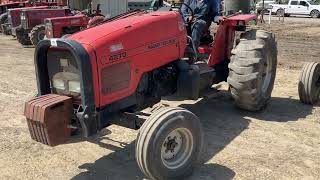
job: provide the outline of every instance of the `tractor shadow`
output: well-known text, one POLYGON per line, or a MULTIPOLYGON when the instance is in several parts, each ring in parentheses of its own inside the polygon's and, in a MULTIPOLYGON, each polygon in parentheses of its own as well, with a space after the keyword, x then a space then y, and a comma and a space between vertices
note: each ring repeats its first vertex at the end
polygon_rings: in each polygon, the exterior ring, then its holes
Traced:
MULTIPOLYGON (((234 107, 233 102, 227 91, 213 99, 204 99, 192 104, 182 104, 179 106, 189 110, 197 115, 201 120, 203 126, 204 136, 204 143, 203 152, 201 156, 199 164, 194 171, 193 175, 186 180, 198 180, 217 179, 228 180, 233 178, 236 174, 233 170, 225 166, 213 162, 212 158, 221 151, 239 135, 248 128, 252 118, 264 121, 272 121, 281 122, 294 121, 307 116, 312 113, 312 106, 303 105, 297 100, 290 98, 280 98, 276 97, 272 98, 268 107, 263 111, 256 113, 243 111, 234 107)), ((110 180, 140 180, 145 178, 141 172, 135 160, 135 141, 128 144, 124 144, 120 147, 100 142, 98 137, 91 143, 96 143, 102 147, 110 149, 115 152, 102 157, 94 162, 81 165, 79 169, 87 171, 79 173, 71 179, 75 180, 103 179, 110 180)), ((112 133, 107 130, 107 134, 112 133)), ((101 137, 103 140, 105 137, 101 137)))

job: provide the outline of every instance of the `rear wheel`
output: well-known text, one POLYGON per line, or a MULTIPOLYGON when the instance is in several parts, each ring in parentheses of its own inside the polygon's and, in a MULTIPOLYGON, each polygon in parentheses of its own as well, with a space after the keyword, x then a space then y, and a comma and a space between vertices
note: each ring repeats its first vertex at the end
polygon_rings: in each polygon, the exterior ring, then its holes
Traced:
POLYGON ((200 122, 197 116, 183 108, 164 108, 157 111, 148 118, 141 128, 137 139, 136 148, 136 160, 142 172, 148 177, 152 179, 162 180, 176 178, 174 179, 179 179, 192 173, 192 170, 196 163, 201 151, 202 141, 203 137, 200 122))
POLYGON ((319 10, 312 10, 310 14, 311 17, 314 18, 319 18, 320 17, 320 13, 319 10))
POLYGON ((261 110, 268 102, 270 100, 276 74, 277 60, 277 46, 274 35, 268 32, 260 30, 252 30, 242 34, 239 44, 236 47, 232 52, 231 62, 229 64, 229 76, 227 81, 230 85, 230 91, 235 103, 239 108, 251 111, 261 110))
POLYGON ((320 89, 320 64, 315 62, 310 62, 312 63, 306 63, 303 68, 302 72, 300 76, 298 87, 299 97, 301 102, 307 104, 315 104, 319 101, 320 89))
POLYGON ((30 39, 33 45, 36 46, 40 41, 44 39, 45 35, 45 25, 38 25, 36 26, 31 30, 30 35, 30 39))

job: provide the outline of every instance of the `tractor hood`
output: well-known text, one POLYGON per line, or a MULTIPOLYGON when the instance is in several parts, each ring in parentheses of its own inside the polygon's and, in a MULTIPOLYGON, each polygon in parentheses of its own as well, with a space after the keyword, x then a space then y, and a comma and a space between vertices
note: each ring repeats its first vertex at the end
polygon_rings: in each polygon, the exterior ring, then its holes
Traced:
MULTIPOLYGON (((170 18, 179 16, 178 12, 169 11, 171 12, 154 12, 146 14, 128 17, 126 18, 113 21, 104 24, 91 28, 89 28, 73 35, 68 38, 79 42, 80 43, 89 44, 96 47, 95 43, 101 39, 107 40, 108 39, 116 33, 126 32, 130 29, 140 27, 146 25, 152 25, 152 22, 162 19, 170 19, 170 18)), ((163 29, 164 31, 164 27, 162 27, 163 29)), ((171 32, 166 32, 169 33, 171 32)))
POLYGON ((165 12, 156 12, 124 18, 125 19, 116 20, 91 28, 85 30, 75 34, 67 38, 68 39, 76 41, 81 44, 90 45, 96 51, 97 57, 103 64, 107 63, 110 54, 139 48, 148 44, 180 37, 186 38, 184 22, 181 16, 178 12, 170 11, 165 12))

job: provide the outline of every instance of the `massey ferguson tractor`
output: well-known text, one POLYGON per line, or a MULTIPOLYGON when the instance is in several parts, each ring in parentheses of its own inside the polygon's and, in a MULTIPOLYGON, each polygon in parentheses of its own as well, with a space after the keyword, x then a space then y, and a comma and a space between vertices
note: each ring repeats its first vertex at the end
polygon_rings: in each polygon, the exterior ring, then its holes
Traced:
POLYGON ((23 45, 37 45, 40 40, 44 39, 45 35, 45 26, 44 21, 46 18, 55 17, 63 17, 73 15, 70 9, 66 8, 58 8, 56 9, 27 9, 21 10, 21 26, 18 27, 13 30, 16 31, 12 33, 16 35, 18 41, 23 45))
POLYGON ((128 3, 120 3, 116 0, 117 1, 106 1, 102 4, 98 4, 103 1, 98 0, 94 0, 88 4, 88 8, 85 10, 80 12, 74 16, 48 18, 45 20, 46 38, 59 38, 68 36, 73 33, 78 32, 89 27, 92 27, 103 22, 103 23, 114 20, 117 18, 124 18, 133 15, 133 13, 142 13, 142 11, 135 10, 133 11, 128 11, 128 3), (111 7, 118 7, 116 8, 109 8, 111 7))
MULTIPOLYGON (((0 6, 0 26, 1 26, 8 23, 8 15, 7 11, 10 9, 20 8, 27 7, 47 6, 52 6, 63 5, 63 3, 61 1, 57 2, 55 0, 51 0, 50 3, 48 0, 44 1, 45 0, 34 1, 28 0, 30 1, 13 0, 8 3, 2 4, 0 6)), ((2 31, 2 28, 0 28, 0 31, 2 31)))
POLYGON ((112 18, 105 19, 103 16, 99 15, 90 16, 86 15, 78 15, 74 16, 62 17, 47 18, 45 21, 46 38, 50 39, 51 38, 63 38, 67 37, 72 34, 78 32, 87 28, 93 27, 99 24, 110 22, 115 20, 118 19, 126 18, 130 16, 139 15, 146 13, 145 11, 138 10, 134 10, 119 15, 112 18))
MULTIPOLYGON (((35 64, 38 92, 38 96, 25 104, 25 114, 32 139, 47 145, 54 146, 65 143, 71 136, 71 132, 79 132, 86 137, 96 134, 102 129, 112 124, 123 126, 134 129, 139 129, 135 150, 137 163, 143 173, 150 179, 179 179, 191 173, 201 153, 203 136, 200 120, 197 116, 188 110, 180 107, 162 107, 157 105, 164 96, 174 95, 174 97, 195 100, 218 92, 211 86, 226 80, 230 86, 230 93, 234 99, 235 105, 244 110, 255 111, 261 110, 268 104, 274 84, 277 62, 277 45, 274 35, 268 32, 260 30, 246 30, 246 24, 251 20, 256 19, 256 15, 233 15, 220 22, 215 38, 205 33, 200 49, 195 49, 190 36, 190 23, 185 23, 179 11, 158 11, 140 15, 135 15, 105 23, 74 34, 64 39, 49 39, 40 41, 35 50, 35 64), (236 40, 235 35, 236 31, 242 31, 240 39, 236 40)), ((191 8, 184 4, 189 10, 193 15, 191 8)))
POLYGON ((9 9, 7 13, 8 15, 8 19, 7 23, 1 24, 2 33, 6 35, 13 35, 15 38, 15 28, 17 28, 20 24, 21 26, 21 19, 20 14, 22 10, 27 9, 47 9, 50 7, 48 6, 33 6, 35 7, 19 8, 9 9))
POLYGON ((69 36, 69 35, 79 31, 88 27, 94 26, 96 24, 105 20, 105 15, 101 14, 100 5, 99 3, 94 11, 90 8, 87 9, 78 13, 73 16, 58 17, 46 18, 45 21, 45 34, 46 38, 59 38, 69 36))

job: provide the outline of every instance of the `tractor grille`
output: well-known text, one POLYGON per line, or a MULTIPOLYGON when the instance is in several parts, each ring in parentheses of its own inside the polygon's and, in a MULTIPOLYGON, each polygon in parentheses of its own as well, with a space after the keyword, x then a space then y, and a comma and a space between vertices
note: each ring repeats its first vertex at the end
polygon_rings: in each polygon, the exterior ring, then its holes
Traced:
POLYGON ((24 11, 21 11, 20 17, 21 19, 21 27, 25 29, 28 29, 28 24, 26 14, 24 11))
POLYGON ((57 94, 69 96, 73 97, 76 101, 76 99, 81 99, 80 94, 80 71, 79 71, 77 63, 71 52, 65 49, 58 49, 50 48, 47 55, 48 69, 49 76, 51 87, 52 93, 57 94), (57 81, 58 82, 60 82, 61 87, 57 86, 57 81), (75 84, 77 84, 76 87, 75 86, 74 88, 75 84))
POLYGON ((70 97, 51 94, 41 96, 26 102, 25 107, 24 114, 26 117, 29 130, 32 139, 34 140, 50 146, 55 146, 66 142, 70 136, 70 128, 68 127, 71 122, 72 110, 73 112, 72 100, 70 97))

